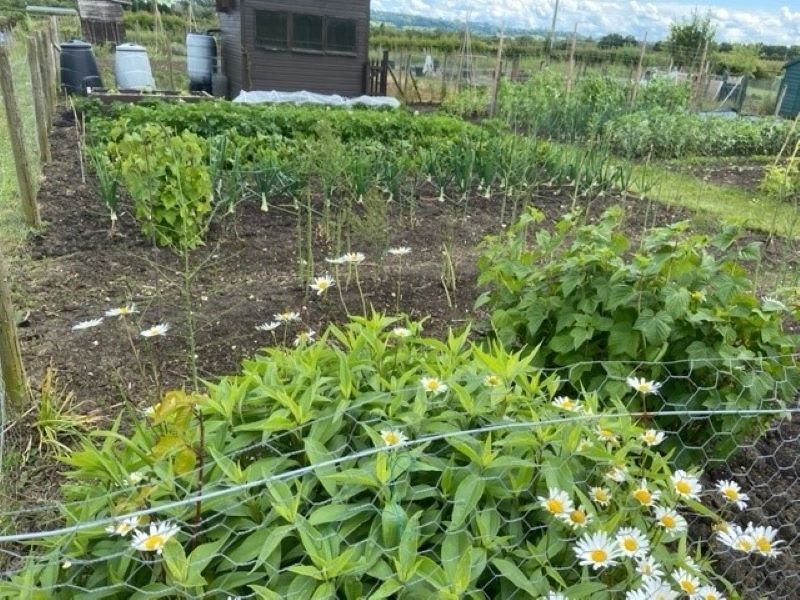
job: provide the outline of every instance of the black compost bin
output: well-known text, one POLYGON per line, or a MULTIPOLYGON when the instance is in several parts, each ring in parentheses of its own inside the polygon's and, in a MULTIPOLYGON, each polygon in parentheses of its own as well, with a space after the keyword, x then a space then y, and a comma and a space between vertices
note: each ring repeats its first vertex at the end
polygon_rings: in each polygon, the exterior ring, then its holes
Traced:
POLYGON ((63 90, 70 94, 86 95, 87 88, 94 87, 102 87, 102 82, 96 60, 92 50, 91 44, 78 40, 71 40, 60 45, 60 63, 61 85, 63 90))

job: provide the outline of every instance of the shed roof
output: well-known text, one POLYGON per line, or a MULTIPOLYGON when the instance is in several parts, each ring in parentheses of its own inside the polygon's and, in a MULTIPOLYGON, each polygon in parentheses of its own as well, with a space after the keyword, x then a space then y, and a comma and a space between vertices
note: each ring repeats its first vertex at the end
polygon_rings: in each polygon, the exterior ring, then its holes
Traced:
POLYGON ((800 58, 796 58, 784 64, 782 68, 784 69, 788 69, 796 65, 800 64, 800 58))

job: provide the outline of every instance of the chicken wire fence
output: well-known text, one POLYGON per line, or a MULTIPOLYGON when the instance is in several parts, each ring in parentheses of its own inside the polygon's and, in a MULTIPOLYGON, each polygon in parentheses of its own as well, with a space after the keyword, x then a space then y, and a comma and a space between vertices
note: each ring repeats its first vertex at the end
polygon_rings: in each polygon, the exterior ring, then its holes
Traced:
POLYGON ((240 378, 211 391, 210 400, 183 394, 152 408, 133 434, 102 437, 97 453, 80 446, 71 465, 81 475, 68 481, 62 501, 0 514, 7 534, 0 536, 0 597, 51 598, 636 598, 795 598, 800 585, 798 530, 798 432, 796 403, 778 401, 790 382, 776 378, 774 361, 717 362, 713 387, 720 390, 732 381, 739 390, 722 408, 708 409, 694 402, 712 390, 696 386, 690 403, 670 401, 670 383, 694 378, 690 362, 662 365, 658 382, 635 378, 651 364, 615 364, 602 384, 628 388, 619 398, 568 388, 566 370, 504 378, 491 373, 379 383, 327 415, 297 424, 283 412, 289 401, 267 402, 262 394, 241 395, 229 411, 225 404, 245 382, 240 378), (192 468, 177 468, 184 450, 170 426, 193 431, 197 461, 192 468), (742 409, 759 376, 769 373, 774 387, 757 391, 764 400, 742 409), (639 398, 641 409, 630 413, 621 407, 639 398), (729 446, 730 431, 737 431, 736 448, 729 446), (246 419, 255 407, 263 419, 246 419), (35 524, 54 522, 47 530, 35 524))

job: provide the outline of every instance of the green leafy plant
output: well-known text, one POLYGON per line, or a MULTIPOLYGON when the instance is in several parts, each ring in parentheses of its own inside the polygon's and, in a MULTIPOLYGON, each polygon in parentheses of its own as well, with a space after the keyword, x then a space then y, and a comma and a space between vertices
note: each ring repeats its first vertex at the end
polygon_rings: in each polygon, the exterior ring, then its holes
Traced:
POLYGON ((118 197, 117 193, 118 183, 118 175, 113 166, 106 152, 102 149, 98 147, 88 147, 87 152, 97 178, 99 194, 105 205, 109 213, 112 229, 115 225, 117 220, 117 207, 118 197))
POLYGON ((211 212, 212 187, 208 166, 208 152, 206 142, 197 135, 187 131, 176 135, 169 127, 151 124, 125 134, 117 141, 109 142, 105 151, 114 159, 126 188, 133 198, 135 213, 144 234, 154 239, 156 243, 188 250, 202 244, 211 212))
POLYGON ((648 560, 668 578, 688 572, 695 584, 725 584, 689 544, 682 511, 716 521, 720 519, 700 502, 702 491, 695 475, 673 471, 654 447, 664 435, 638 427, 617 400, 604 408, 592 392, 575 399, 552 397, 560 382, 533 366, 534 354, 505 351, 498 342, 482 347, 468 343, 469 331, 439 340, 422 337, 420 326, 374 315, 328 331, 320 340, 293 350, 273 349, 244 363, 240 374, 211 385, 208 396, 172 391, 125 435, 116 427, 90 434, 65 461, 73 469, 63 490, 66 533, 40 542, 26 569, 0 584, 0 597, 72 598, 75 591, 105 598, 157 595, 164 597, 248 596, 266 599, 359 598, 540 598, 555 590, 577 599, 612 600, 627 590, 649 585, 637 569, 636 557, 648 560), (621 545, 633 535, 636 548, 621 545))
POLYGON ((563 369, 566 394, 586 389, 617 397, 626 386, 625 378, 639 374, 649 380, 667 380, 658 395, 635 397, 628 406, 633 411, 658 413, 651 418, 662 428, 679 432, 668 446, 677 449, 675 461, 682 465, 708 457, 724 460, 733 453, 739 441, 758 432, 771 417, 742 419, 737 410, 783 408, 795 397, 800 377, 793 355, 798 339, 783 329, 783 321, 788 313, 780 303, 758 297, 741 261, 758 259, 758 245, 735 246, 735 232, 729 228, 713 238, 686 232, 686 222, 646 231, 636 247, 625 232, 620 209, 608 211, 597 223, 589 224, 572 214, 561 219, 552 230, 532 230, 543 215, 532 209, 503 236, 487 240, 479 264, 479 282, 489 288, 477 302, 490 313, 491 329, 502 344, 536 354, 535 365, 563 369), (686 411, 717 411, 721 413, 700 418, 686 411))

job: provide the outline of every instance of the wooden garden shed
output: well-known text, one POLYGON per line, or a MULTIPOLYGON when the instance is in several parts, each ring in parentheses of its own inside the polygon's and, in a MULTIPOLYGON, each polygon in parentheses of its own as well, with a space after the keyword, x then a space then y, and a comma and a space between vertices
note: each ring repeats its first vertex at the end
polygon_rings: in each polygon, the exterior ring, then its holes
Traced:
POLYGON ((229 93, 233 98, 242 90, 310 91, 318 93, 357 96, 365 93, 367 83, 370 0, 217 0, 216 4, 220 23, 222 67, 229 81, 229 93))
POLYGON ((777 113, 781 116, 789 118, 795 118, 800 112, 800 57, 785 64, 783 68, 784 72, 783 80, 779 94, 779 103, 777 113))
POLYGON ((78 9, 83 39, 91 43, 112 42, 117 45, 125 42, 125 32, 123 20, 123 11, 122 4, 130 4, 126 1, 104 0, 78 0, 78 9))

